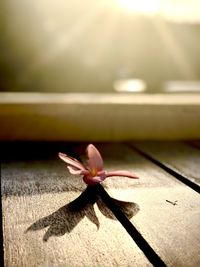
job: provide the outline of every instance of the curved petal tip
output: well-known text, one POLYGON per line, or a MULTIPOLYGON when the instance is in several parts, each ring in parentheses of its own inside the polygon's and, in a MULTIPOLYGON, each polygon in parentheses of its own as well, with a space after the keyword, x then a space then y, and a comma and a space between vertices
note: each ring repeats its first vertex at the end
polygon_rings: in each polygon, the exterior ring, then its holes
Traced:
POLYGON ((93 144, 89 144, 86 150, 87 155, 88 159, 88 165, 91 170, 94 170, 98 172, 98 171, 102 171, 103 169, 103 160, 101 156, 101 155, 97 149, 93 144))

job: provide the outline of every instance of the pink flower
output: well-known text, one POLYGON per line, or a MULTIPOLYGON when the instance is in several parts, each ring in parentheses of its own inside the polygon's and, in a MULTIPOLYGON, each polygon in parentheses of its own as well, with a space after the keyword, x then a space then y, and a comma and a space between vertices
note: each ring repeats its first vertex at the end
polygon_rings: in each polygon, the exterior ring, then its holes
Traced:
POLYGON ((74 158, 71 157, 65 154, 61 153, 58 154, 60 158, 68 164, 67 168, 68 168, 69 172, 74 175, 83 175, 83 179, 86 184, 90 185, 94 185, 100 183, 106 179, 107 177, 118 176, 128 177, 130 178, 137 179, 138 177, 132 173, 128 171, 124 171, 122 170, 118 171, 114 171, 108 172, 103 169, 103 161, 101 156, 99 152, 94 145, 90 144, 87 148, 86 151, 88 159, 87 161, 87 165, 84 165, 80 162, 74 158))

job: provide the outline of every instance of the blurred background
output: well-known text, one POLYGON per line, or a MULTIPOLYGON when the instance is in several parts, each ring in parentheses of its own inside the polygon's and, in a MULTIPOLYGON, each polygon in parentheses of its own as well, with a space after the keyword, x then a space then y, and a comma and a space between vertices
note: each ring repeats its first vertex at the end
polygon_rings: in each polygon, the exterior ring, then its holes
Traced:
POLYGON ((0 5, 0 91, 31 92, 99 92, 105 93, 134 92, 154 93, 169 92, 200 92, 200 0, 194 0, 102 0, 56 0, 1 0, 0 5))

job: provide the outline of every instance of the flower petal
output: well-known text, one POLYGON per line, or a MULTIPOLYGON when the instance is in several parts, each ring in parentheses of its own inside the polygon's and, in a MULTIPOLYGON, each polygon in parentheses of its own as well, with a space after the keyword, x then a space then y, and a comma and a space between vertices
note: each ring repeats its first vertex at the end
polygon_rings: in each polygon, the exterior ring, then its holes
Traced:
POLYGON ((131 172, 129 171, 118 170, 120 171, 116 171, 106 172, 106 177, 119 176, 126 177, 134 179, 138 179, 140 178, 131 172))
POLYGON ((82 163, 77 160, 76 159, 69 156, 63 153, 59 153, 58 156, 65 162, 71 166, 72 166, 79 170, 85 170, 85 168, 82 163))
POLYGON ((87 153, 88 161, 88 165, 91 171, 91 172, 95 172, 95 173, 99 171, 102 171, 103 169, 103 161, 101 156, 99 152, 94 145, 90 144, 91 145, 88 145, 86 152, 87 153))
POLYGON ((71 166, 67 166, 68 169, 71 174, 76 175, 88 175, 89 173, 89 171, 87 170, 81 170, 71 166))

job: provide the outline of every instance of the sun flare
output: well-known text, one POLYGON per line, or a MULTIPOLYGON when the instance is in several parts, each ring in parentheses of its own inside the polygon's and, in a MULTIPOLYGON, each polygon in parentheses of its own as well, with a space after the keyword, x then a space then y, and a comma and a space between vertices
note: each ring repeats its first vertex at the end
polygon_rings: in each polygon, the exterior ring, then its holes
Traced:
POLYGON ((152 15, 157 13, 159 10, 159 8, 161 0, 115 0, 115 1, 119 7, 128 12, 135 12, 139 13, 152 15))

